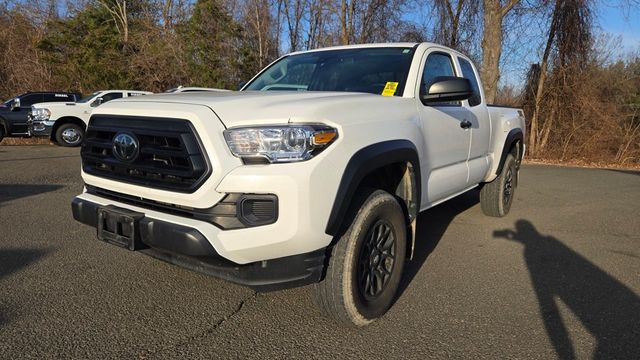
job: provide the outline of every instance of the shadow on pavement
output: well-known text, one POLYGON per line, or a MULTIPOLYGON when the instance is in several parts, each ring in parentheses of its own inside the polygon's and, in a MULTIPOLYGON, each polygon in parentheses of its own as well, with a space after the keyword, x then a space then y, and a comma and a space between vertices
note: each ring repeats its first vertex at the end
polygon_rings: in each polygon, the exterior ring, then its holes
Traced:
POLYGON ((55 191, 62 188, 62 185, 41 185, 29 184, 25 185, 21 184, 0 184, 0 206, 2 206, 2 203, 29 196, 36 195, 48 192, 55 191))
POLYGON ((636 358, 640 352, 640 298, 634 292, 554 237, 541 235, 530 221, 518 220, 515 225, 515 230, 507 229, 494 232, 494 236, 518 242, 524 245, 524 256, 538 300, 541 313, 548 336, 559 358, 564 359, 576 359, 575 350, 558 308, 557 301, 562 301, 576 316, 597 342, 594 359, 626 359, 636 358))
MULTIPOLYGON (((27 267, 47 254, 51 250, 42 249, 7 248, 3 249, 0 249, 0 280, 22 269, 27 267)), ((6 308, 2 308, 0 312, 0 328, 9 321, 9 317, 5 314, 6 308)), ((7 292, 6 284, 0 288, 0 294, 7 292)))
POLYGON ((417 219, 415 247, 412 260, 406 262, 402 280, 401 281, 398 292, 398 298, 402 295, 425 262, 429 256, 435 249, 450 224, 456 216, 479 203, 479 189, 474 189, 465 193, 421 213, 417 219))

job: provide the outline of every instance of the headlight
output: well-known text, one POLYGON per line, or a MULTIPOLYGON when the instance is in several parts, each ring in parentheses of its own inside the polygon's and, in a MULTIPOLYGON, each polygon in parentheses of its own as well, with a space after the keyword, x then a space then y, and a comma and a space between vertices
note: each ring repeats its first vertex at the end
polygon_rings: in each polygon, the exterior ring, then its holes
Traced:
POLYGON ((51 114, 49 110, 44 108, 32 108, 32 112, 31 110, 33 120, 40 121, 44 121, 49 120, 51 114))
POLYGON ((337 138, 337 130, 325 125, 285 125, 283 126, 273 126, 238 128, 229 129, 224 131, 224 136, 233 155, 244 159, 257 158, 266 158, 270 163, 303 161, 309 159, 325 148, 337 138))

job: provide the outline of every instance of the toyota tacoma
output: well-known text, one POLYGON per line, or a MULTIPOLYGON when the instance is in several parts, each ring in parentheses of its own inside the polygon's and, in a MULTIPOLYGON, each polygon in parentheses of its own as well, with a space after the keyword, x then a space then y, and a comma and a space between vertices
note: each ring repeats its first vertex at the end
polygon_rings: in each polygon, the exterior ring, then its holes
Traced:
POLYGON ((335 47, 284 55, 260 72, 239 91, 151 95, 109 102, 93 111, 81 150, 84 191, 72 201, 73 218, 96 229, 99 240, 150 255, 174 264, 264 291, 312 284, 315 300, 324 313, 339 322, 361 326, 376 320, 390 308, 397 294, 405 262, 410 260, 417 242, 415 226, 418 213, 479 186, 481 208, 487 216, 506 216, 512 204, 524 148, 524 116, 522 110, 486 105, 477 70, 469 58, 451 49, 431 43, 396 43, 335 47))

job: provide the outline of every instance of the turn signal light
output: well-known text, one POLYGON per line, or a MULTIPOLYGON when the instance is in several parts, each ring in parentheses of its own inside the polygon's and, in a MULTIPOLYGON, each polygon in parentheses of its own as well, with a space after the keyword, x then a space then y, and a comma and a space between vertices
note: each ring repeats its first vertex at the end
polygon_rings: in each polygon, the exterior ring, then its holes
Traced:
POLYGON ((323 146, 330 143, 330 142, 334 140, 337 134, 338 133, 334 130, 329 130, 327 131, 315 132, 312 138, 312 144, 314 145, 323 146))

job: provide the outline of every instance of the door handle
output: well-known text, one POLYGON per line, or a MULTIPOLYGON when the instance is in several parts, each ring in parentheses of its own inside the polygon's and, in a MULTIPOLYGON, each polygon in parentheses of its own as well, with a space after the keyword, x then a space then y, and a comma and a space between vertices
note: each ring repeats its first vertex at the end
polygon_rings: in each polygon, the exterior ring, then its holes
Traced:
POLYGON ((461 123, 460 121, 460 127, 464 129, 467 129, 471 127, 472 126, 472 122, 468 120, 464 119, 461 123))

